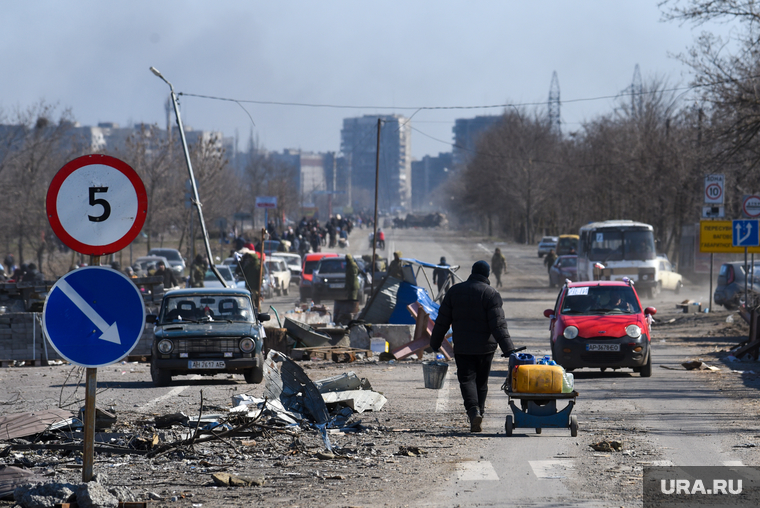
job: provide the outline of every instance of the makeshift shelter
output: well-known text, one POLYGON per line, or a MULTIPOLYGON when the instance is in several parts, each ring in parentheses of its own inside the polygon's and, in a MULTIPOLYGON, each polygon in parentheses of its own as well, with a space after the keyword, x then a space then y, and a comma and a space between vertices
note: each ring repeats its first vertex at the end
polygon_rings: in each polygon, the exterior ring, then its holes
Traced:
POLYGON ((385 324, 415 324, 415 320, 406 307, 411 304, 417 303, 423 307, 432 320, 436 320, 440 301, 454 280, 461 282, 461 278, 456 275, 459 265, 449 266, 438 265, 411 258, 400 258, 405 263, 403 266, 404 280, 386 276, 358 317, 358 319, 368 323, 385 324), (424 269, 442 269, 447 271, 450 275, 440 293, 433 287, 431 279, 424 269), (421 274, 430 291, 418 284, 421 274), (435 298, 431 298, 430 294, 436 294, 435 298))

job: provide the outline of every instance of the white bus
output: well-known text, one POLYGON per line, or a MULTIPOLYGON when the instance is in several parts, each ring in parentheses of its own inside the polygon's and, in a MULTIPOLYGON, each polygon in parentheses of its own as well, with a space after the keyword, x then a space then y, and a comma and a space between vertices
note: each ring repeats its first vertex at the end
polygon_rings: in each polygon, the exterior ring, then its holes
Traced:
POLYGON ((581 227, 579 233, 578 261, 577 266, 578 280, 620 280, 627 278, 634 281, 637 292, 650 298, 658 292, 657 265, 653 229, 652 225, 628 220, 612 220, 601 222, 593 222, 581 227))

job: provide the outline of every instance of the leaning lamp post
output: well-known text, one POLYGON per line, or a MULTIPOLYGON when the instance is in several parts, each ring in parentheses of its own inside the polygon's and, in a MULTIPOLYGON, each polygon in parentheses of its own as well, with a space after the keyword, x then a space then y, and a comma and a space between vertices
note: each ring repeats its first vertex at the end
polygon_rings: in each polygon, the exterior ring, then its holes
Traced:
POLYGON ((179 109, 178 100, 172 84, 154 67, 150 67, 151 72, 164 81, 170 88, 172 102, 179 131, 186 163, 192 188, 193 196, 192 202, 197 211, 203 236, 204 244, 209 263, 209 267, 221 283, 223 287, 228 287, 226 282, 218 271, 215 265, 208 234, 203 217, 202 208, 194 175, 185 135, 179 109))

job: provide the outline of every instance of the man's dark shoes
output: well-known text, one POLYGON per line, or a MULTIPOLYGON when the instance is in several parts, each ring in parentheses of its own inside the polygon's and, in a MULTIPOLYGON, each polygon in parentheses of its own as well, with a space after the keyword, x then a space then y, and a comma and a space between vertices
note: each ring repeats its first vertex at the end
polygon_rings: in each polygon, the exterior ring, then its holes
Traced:
POLYGON ((470 422, 471 428, 471 432, 482 432, 482 415, 481 415, 478 407, 473 407, 468 410, 468 417, 470 422))

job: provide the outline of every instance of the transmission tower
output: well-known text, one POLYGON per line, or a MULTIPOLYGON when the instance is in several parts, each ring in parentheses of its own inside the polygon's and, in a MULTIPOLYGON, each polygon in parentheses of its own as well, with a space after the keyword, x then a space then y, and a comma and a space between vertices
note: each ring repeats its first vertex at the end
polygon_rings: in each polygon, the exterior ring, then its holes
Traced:
POLYGON ((560 96, 560 88, 556 71, 553 71, 548 100, 548 112, 551 129, 557 134, 561 134, 560 96))
POLYGON ((631 105, 633 116, 638 118, 642 116, 643 112, 643 88, 639 65, 636 63, 631 86, 631 105))

